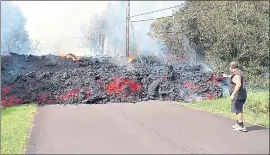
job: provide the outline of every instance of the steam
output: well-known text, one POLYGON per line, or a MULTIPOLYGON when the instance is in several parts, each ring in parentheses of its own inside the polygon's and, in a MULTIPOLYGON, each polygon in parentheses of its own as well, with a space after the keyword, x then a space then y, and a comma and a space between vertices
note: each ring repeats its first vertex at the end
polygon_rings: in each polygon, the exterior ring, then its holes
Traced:
MULTIPOLYGON (((126 7, 126 1, 120 1, 110 2, 111 6, 108 5, 109 1, 48 1, 26 2, 28 1, 18 2, 14 1, 13 3, 19 6, 23 14, 27 20, 26 27, 29 33, 30 39, 40 41, 40 50, 35 52, 35 55, 44 55, 51 54, 56 55, 60 52, 67 54, 71 53, 80 56, 84 55, 85 56, 94 54, 82 41, 83 34, 82 33, 82 27, 83 23, 91 24, 91 21, 94 16, 103 14, 111 25, 117 25, 105 39, 105 55, 114 56, 121 56, 125 55, 125 41, 126 7)), ((156 41, 146 34, 149 32, 150 24, 154 21, 146 21, 144 22, 133 23, 134 32, 134 36, 139 46, 139 51, 143 54, 152 53, 159 54, 161 47, 156 41)), ((180 4, 183 2, 171 1, 141 1, 131 1, 130 13, 133 15, 156 10, 180 4)), ((171 15, 173 10, 166 10, 160 12, 131 18, 131 20, 140 20, 171 15)), ((131 53, 136 56, 137 52, 134 44, 134 40, 130 38, 131 53)), ((130 29, 130 33, 132 34, 132 29, 130 29)))
MULTIPOLYGON (((12 3, 18 5, 22 13, 26 18, 26 28, 32 41, 36 40, 40 42, 40 50, 29 53, 36 55, 46 55, 50 54, 55 55, 59 55, 59 53, 68 54, 72 53, 77 56, 95 56, 98 58, 105 55, 110 56, 114 56, 117 60, 115 63, 120 66, 127 65, 125 56, 126 44, 126 1, 116 1, 112 2, 104 1, 39 1, 35 2, 19 1, 15 1, 12 3), (103 17, 105 18, 109 28, 106 34, 104 45, 104 55, 96 55, 93 51, 93 47, 83 39, 88 30, 94 23, 92 22, 95 17, 103 17)), ((150 26, 153 20, 148 21, 134 22, 130 28, 130 53, 133 57, 138 58, 138 52, 142 55, 152 55, 160 57, 167 63, 173 63, 174 59, 173 55, 163 53, 165 48, 156 40, 147 35, 150 30, 150 26), (133 30, 135 41, 133 38, 133 30), (135 42, 136 41, 138 48, 135 43, 135 42)), ((184 2, 174 1, 130 1, 130 16, 157 10, 181 4, 184 2)), ((190 64, 195 64, 194 56, 197 50, 187 38, 183 40, 181 50, 187 54, 187 58, 190 64)), ((168 16, 172 15, 172 9, 166 10, 150 14, 140 16, 132 17, 130 21, 136 21, 168 16)), ((203 62, 196 62, 204 67, 205 71, 212 71, 211 67, 203 62)), ((6 12, 2 12, 2 16, 5 16, 6 12)), ((24 54, 30 54, 25 52, 24 54)))
POLYGON ((82 22, 86 22, 90 20, 95 14, 99 14, 105 9, 108 2, 102 1, 39 1, 25 1, 21 2, 13 2, 20 7, 24 15, 27 19, 26 27, 29 33, 30 37, 35 40, 39 40, 42 47, 40 51, 35 55, 44 55, 51 54, 56 55, 60 52, 67 54, 72 53, 76 55, 88 55, 89 51, 86 47, 81 47, 80 38, 81 38, 80 25, 82 22))
MULTIPOLYGON (((153 21, 154 20, 150 20, 150 21, 137 22, 133 23, 135 38, 138 43, 140 47, 142 55, 143 54, 147 54, 151 53, 154 54, 161 55, 161 45, 157 43, 159 41, 153 39, 149 36, 147 34, 150 30, 150 26, 153 21)), ((136 1, 132 1, 131 4, 131 14, 135 15, 141 13, 148 12, 165 8, 181 4, 182 3, 184 2, 179 1, 142 1, 144 2, 136 1)), ((168 16, 172 15, 172 10, 170 9, 154 13, 141 16, 132 17, 131 20, 134 21, 149 19, 161 17, 168 16)))
POLYGON ((229 96, 229 86, 227 85, 222 85, 222 92, 224 97, 229 96))

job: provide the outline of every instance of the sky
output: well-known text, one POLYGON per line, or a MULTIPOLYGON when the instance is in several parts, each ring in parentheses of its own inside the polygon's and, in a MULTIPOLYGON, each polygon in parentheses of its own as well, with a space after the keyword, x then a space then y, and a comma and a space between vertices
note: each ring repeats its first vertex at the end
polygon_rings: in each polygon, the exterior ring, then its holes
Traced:
MULTIPOLYGON (((108 1, 14 1, 15 4, 19 5, 19 6, 27 19, 27 24, 26 26, 30 36, 33 39, 39 40, 42 45, 42 50, 40 54, 41 55, 50 53, 54 54, 60 51, 67 54, 72 53, 78 55, 85 55, 88 53, 88 49, 80 47, 78 38, 82 36, 80 29, 81 22, 89 22, 96 13, 100 14, 106 7, 108 1)), ((172 6, 177 5, 181 3, 181 1, 130 1, 131 11, 131 15, 152 11, 172 6)), ((152 21, 147 21, 149 22, 134 23, 135 35, 139 33, 144 33, 147 37, 147 32, 149 31, 149 27, 152 21)), ((160 17, 163 16, 171 15, 172 11, 170 10, 166 10, 153 14, 142 16, 132 18, 131 20, 137 20, 160 17)), ((142 44, 142 48, 152 41, 150 38, 145 37, 144 45, 142 44)))
MULTIPOLYGON (((155 20, 148 20, 150 21, 137 22, 133 23, 134 30, 135 32, 135 37, 138 42, 139 40, 139 44, 141 51, 141 52, 145 52, 158 53, 159 47, 158 49, 157 43, 156 45, 157 40, 154 40, 149 36, 146 34, 150 31, 150 27, 151 23, 155 20), (141 37, 144 36, 146 37, 141 37)), ((131 1, 131 15, 135 15, 146 12, 149 12, 162 9, 167 8, 181 4, 184 1, 131 1)), ((141 16, 132 17, 130 21, 135 21, 155 18, 168 16, 172 15, 172 9, 167 9, 169 10, 166 10, 154 13, 141 16)))

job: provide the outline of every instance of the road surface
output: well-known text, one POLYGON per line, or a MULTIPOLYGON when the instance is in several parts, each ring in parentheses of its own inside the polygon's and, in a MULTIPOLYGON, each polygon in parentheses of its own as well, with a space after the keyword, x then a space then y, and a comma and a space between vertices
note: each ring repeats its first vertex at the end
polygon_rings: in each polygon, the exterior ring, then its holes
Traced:
POLYGON ((267 129, 247 124, 246 125, 250 131, 245 133, 237 133, 232 131, 232 126, 235 122, 234 120, 202 111, 191 109, 172 102, 167 102, 152 101, 133 104, 125 103, 120 103, 93 105, 50 105, 39 107, 38 112, 35 118, 28 145, 26 149, 26 154, 45 154, 49 153, 60 154, 77 154, 81 153, 90 154, 95 154, 99 153, 108 154, 114 153, 118 154, 122 153, 129 154, 155 153, 164 154, 194 154, 201 153, 218 154, 220 153, 225 154, 230 153, 241 154, 269 154, 269 129, 267 129))

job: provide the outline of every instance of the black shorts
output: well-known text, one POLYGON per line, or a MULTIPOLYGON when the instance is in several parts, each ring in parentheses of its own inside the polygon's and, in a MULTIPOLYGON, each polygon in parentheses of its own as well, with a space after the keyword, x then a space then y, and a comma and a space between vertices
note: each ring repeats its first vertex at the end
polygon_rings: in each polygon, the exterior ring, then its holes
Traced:
POLYGON ((236 114, 244 112, 243 111, 243 106, 245 103, 246 99, 236 99, 238 98, 232 100, 232 110, 231 108, 232 112, 232 113, 236 113, 236 114))

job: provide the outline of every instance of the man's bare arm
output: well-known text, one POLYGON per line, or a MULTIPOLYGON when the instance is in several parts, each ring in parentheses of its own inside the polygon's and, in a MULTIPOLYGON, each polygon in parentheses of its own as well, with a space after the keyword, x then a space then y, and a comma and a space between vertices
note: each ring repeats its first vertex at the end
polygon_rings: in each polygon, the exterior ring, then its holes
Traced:
POLYGON ((232 96, 235 96, 238 91, 240 90, 241 86, 241 79, 240 75, 235 75, 232 80, 236 85, 234 90, 232 94, 232 96))

